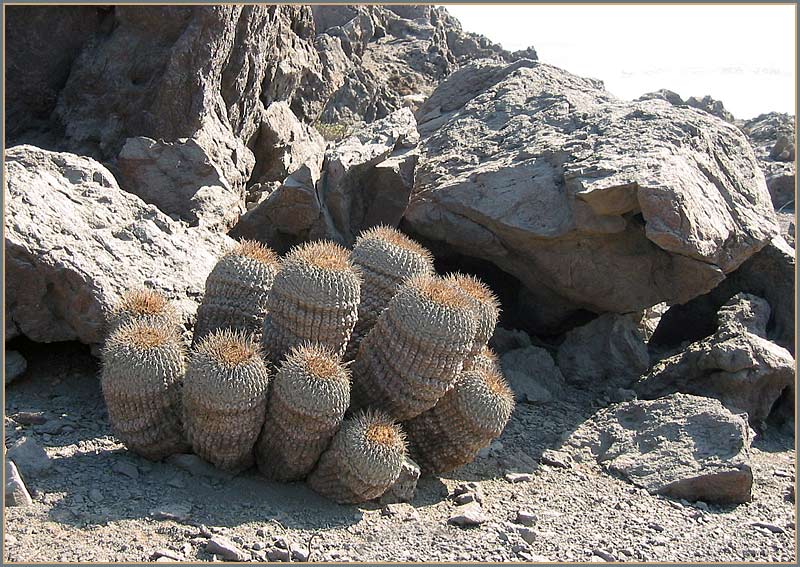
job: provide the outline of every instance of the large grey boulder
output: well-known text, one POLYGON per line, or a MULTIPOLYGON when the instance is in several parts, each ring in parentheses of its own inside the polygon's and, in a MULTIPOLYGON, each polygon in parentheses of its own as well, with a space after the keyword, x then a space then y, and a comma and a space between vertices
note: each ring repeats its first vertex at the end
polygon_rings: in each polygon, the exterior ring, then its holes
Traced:
POLYGON ((130 288, 147 286, 163 293, 174 302, 186 322, 192 319, 203 291, 205 280, 219 256, 233 243, 232 239, 198 227, 190 229, 133 195, 122 191, 109 171, 94 160, 65 153, 50 152, 30 146, 17 146, 6 151, 5 171, 6 187, 5 241, 6 259, 6 316, 30 339, 41 342, 76 340, 89 344, 101 343, 106 311, 130 288))
POLYGON ((558 350, 557 357, 558 366, 568 382, 585 387, 596 387, 613 388, 626 387, 646 372, 649 366, 649 355, 645 340, 635 320, 629 316, 614 314, 605 314, 590 322, 568 332, 558 350))
POLYGON ((796 175, 794 162, 795 158, 795 147, 794 116, 788 114, 771 112, 746 121, 740 126, 748 137, 764 170, 768 186, 775 208, 779 209, 783 207, 793 211, 795 207, 794 202, 795 181, 796 175))
POLYGON ((689 108, 678 108, 659 100, 628 102, 616 99, 596 82, 535 61, 521 60, 509 65, 475 63, 450 74, 418 111, 418 128, 424 140, 414 191, 404 219, 404 228, 423 240, 442 243, 454 253, 484 259, 518 278, 532 295, 547 303, 555 295, 568 305, 598 312, 632 313, 662 302, 681 303, 708 291, 762 247, 779 231, 761 170, 749 144, 738 129, 704 112, 689 108))
POLYGON ((566 447, 577 461, 594 460, 607 471, 655 494, 693 501, 699 500, 710 503, 735 504, 750 501, 753 478, 750 462, 751 433, 746 420, 723 407, 717 400, 682 394, 675 394, 657 400, 624 402, 601 411, 579 427, 566 442, 566 447))
POLYGON ((787 350, 764 338, 770 307, 763 299, 747 294, 737 294, 718 311, 719 328, 712 336, 691 344, 683 352, 659 361, 634 387, 640 398, 652 399, 674 392, 680 392, 715 397, 734 411, 747 413, 752 424, 759 425, 767 416, 784 391, 795 383, 795 361, 787 350))

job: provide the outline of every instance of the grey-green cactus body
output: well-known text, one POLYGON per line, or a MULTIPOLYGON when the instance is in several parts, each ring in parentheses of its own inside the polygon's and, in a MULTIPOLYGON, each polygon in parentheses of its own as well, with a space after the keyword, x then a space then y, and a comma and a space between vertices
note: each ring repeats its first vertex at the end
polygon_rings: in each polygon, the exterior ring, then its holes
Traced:
POLYGON ((188 446, 183 436, 180 418, 181 384, 185 370, 185 360, 183 346, 175 329, 152 324, 146 320, 134 320, 118 326, 108 337, 102 352, 103 367, 101 377, 101 385, 111 424, 115 433, 130 450, 149 459, 158 460, 185 450, 188 446))
POLYGON ((308 478, 309 485, 317 492, 340 503, 361 503, 380 496, 398 479, 406 449, 405 438, 400 427, 383 413, 362 413, 344 421, 341 428, 334 438, 330 446, 322 455, 316 468, 308 478))
POLYGON ((472 368, 476 359, 488 342, 494 332, 500 312, 499 301, 490 288, 474 276, 456 273, 448 275, 446 279, 454 286, 461 290, 468 297, 477 321, 476 331, 472 346, 464 362, 464 371, 472 368))
POLYGON ((279 266, 278 258, 270 249, 256 242, 244 241, 220 259, 207 278, 204 298, 198 310, 193 343, 196 344, 212 331, 224 329, 239 330, 251 334, 259 341, 266 313, 269 293, 279 266))
POLYGON ((265 420, 269 375, 268 370, 258 351, 257 345, 250 336, 226 330, 212 332, 201 341, 191 353, 183 389, 183 411, 187 437, 195 453, 219 467, 231 471, 238 471, 250 467, 254 461, 253 448, 265 420))
POLYGON ((350 401, 349 375, 342 366, 338 356, 328 349, 316 344, 310 344, 292 349, 277 371, 271 387, 266 420, 256 446, 256 458, 260 471, 270 478, 282 481, 302 480, 309 474, 339 428, 350 401))

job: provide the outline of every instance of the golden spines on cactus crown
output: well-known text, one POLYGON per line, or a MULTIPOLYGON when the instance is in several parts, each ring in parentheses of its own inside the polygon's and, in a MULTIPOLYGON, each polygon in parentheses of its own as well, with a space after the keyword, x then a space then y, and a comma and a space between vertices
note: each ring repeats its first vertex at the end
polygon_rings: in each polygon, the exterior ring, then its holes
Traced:
POLYGON ((157 291, 144 288, 138 288, 126 291, 107 315, 107 328, 109 334, 120 326, 133 321, 145 321, 160 326, 179 329, 181 325, 181 318, 176 308, 164 295, 157 291))
POLYGON ((458 273, 453 273, 445 276, 446 280, 454 286, 462 291, 470 298, 478 323, 472 349, 469 357, 471 361, 488 342, 494 332, 500 313, 500 304, 498 299, 489 287, 475 276, 458 273))

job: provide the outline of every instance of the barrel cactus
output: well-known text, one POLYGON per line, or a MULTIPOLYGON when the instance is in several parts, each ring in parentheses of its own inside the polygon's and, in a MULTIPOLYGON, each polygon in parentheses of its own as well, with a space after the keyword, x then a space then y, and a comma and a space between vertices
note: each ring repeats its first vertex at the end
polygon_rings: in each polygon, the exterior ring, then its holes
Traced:
POLYGON ((268 295, 279 265, 278 257, 271 249, 256 241, 242 240, 238 245, 222 256, 206 280, 205 295, 197 313, 193 343, 196 344, 212 331, 227 328, 253 334, 259 340, 266 312, 268 295))
POLYGON ((323 453, 317 466, 308 479, 309 484, 313 490, 339 503, 361 503, 381 496, 398 479, 406 451, 405 437, 400 427, 385 414, 378 412, 365 412, 344 421, 341 428, 334 438, 328 450, 323 453))
POLYGON ((410 439, 412 456, 425 473, 441 473, 448 472, 472 461, 480 450, 501 434, 513 410, 514 404, 513 394, 502 375, 496 370, 476 367, 461 374, 452 389, 445 394, 435 407, 402 424, 410 439))
POLYGON ((337 356, 328 348, 313 343, 293 348, 281 365, 272 382, 267 409, 267 417, 256 446, 256 457, 259 469, 267 477, 282 481, 302 480, 309 474, 339 428, 350 401, 350 377, 337 356))
POLYGON ((327 241, 316 241, 295 246, 286 256, 276 276, 268 300, 268 313, 264 321, 263 342, 264 351, 271 361, 277 365, 292 348, 307 342, 313 342, 329 348, 338 356, 343 355, 356 321, 360 299, 360 275, 350 259, 348 251, 340 245, 327 241))
POLYGON ((134 321, 146 321, 160 327, 179 329, 181 325, 181 317, 172 303, 162 294, 154 290, 142 288, 130 290, 124 293, 108 314, 107 319, 107 328, 109 334, 122 325, 134 321))
POLYGON ((501 366, 498 358, 496 354, 488 345, 484 345, 480 352, 477 355, 472 362, 472 368, 484 370, 489 370, 497 372, 501 372, 501 366))
POLYGON ((356 241, 351 255, 353 261, 360 269, 363 276, 361 291, 361 299, 358 309, 358 319, 345 355, 345 360, 353 360, 363 339, 374 325, 380 315, 405 281, 413 276, 433 273, 433 258, 429 251, 394 228, 381 226, 367 230, 360 234, 356 241))
POLYGON ((477 324, 470 299, 446 280, 432 275, 412 277, 393 298, 361 345, 353 366, 352 393, 354 408, 371 407, 382 409, 398 420, 407 420, 431 408, 451 386, 460 372, 465 359, 473 345, 477 324))
POLYGON ((212 332, 199 342, 191 353, 183 386, 183 413, 187 437, 195 453, 223 469, 235 472, 247 468, 254 463, 253 448, 265 419, 269 376, 267 367, 261 358, 257 344, 250 335, 225 329, 212 332))
POLYGON ((486 345, 494 332, 500 312, 498 299, 489 287, 474 276, 457 273, 446 276, 449 282, 463 291, 470 299, 478 324, 472 346, 466 358, 464 365, 465 370, 473 366, 475 359, 486 345))
POLYGON ((118 326, 109 334, 102 351, 101 386, 113 430, 119 439, 132 451, 149 459, 158 460, 185 450, 187 445, 183 437, 180 419, 181 382, 185 371, 185 360, 183 344, 176 330, 170 326, 143 319, 133 319, 118 326))

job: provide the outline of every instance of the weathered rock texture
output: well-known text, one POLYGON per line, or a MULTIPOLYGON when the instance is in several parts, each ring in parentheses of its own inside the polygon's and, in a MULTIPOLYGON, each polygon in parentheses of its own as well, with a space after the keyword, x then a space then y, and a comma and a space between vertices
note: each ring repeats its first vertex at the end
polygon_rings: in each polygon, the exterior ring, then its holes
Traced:
POLYGON ((511 350, 502 355, 500 362, 503 374, 507 380, 514 394, 515 400, 532 403, 545 403, 561 398, 565 384, 564 377, 547 350, 533 346, 529 346, 511 350))
POLYGON ((778 229, 763 176, 748 141, 735 127, 694 109, 677 108, 661 101, 623 102, 604 91, 596 81, 579 78, 557 68, 524 59, 509 65, 477 63, 461 68, 446 79, 418 111, 418 128, 424 140, 414 191, 403 226, 423 241, 444 243, 452 252, 485 259, 520 279, 535 300, 550 305, 560 300, 567 308, 620 313, 637 311, 661 302, 683 302, 708 291, 768 242, 778 229))
POLYGON ((6 267, 6 314, 22 334, 35 341, 46 342, 76 340, 89 344, 101 343, 105 316, 127 290, 145 285, 160 292, 174 303, 184 321, 191 320, 196 310, 206 277, 215 264, 217 251, 235 244, 229 238, 198 228, 187 228, 136 197, 121 190, 109 171, 94 160, 65 153, 54 153, 30 146, 18 146, 6 151, 5 171, 7 184, 5 225, 6 267))
POLYGON ((764 171, 773 203, 776 209, 784 207, 794 211, 795 185, 795 143, 794 116, 786 114, 771 112, 746 121, 741 126, 753 146, 764 171))
POLYGON ((603 410, 582 425, 567 441, 567 448, 577 449, 574 454, 580 461, 585 454, 580 448, 589 449, 592 455, 603 468, 652 493, 693 501, 700 500, 711 503, 734 504, 750 501, 753 477, 749 462, 751 435, 746 420, 728 411, 716 400, 688 395, 675 394, 655 401, 631 401, 603 410))
POLYGON ((635 388, 641 398, 652 399, 673 392, 679 392, 716 397, 733 411, 746 412, 752 424, 758 425, 768 416, 773 406, 785 389, 794 385, 795 361, 787 350, 764 338, 770 309, 763 299, 748 294, 737 294, 719 310, 717 317, 719 328, 712 336, 692 344, 683 352, 658 362, 649 373, 636 383, 635 388))

